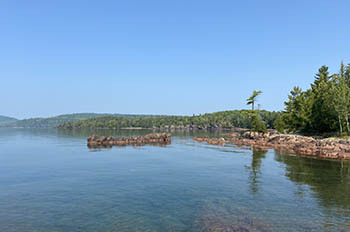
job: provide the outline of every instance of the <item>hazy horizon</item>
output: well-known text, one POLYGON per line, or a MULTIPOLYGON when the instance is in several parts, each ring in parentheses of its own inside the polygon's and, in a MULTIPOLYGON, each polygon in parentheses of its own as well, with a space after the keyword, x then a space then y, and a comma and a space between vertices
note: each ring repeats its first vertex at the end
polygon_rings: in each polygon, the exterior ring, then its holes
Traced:
POLYGON ((208 113, 213 113, 221 111, 240 110, 244 110, 242 109, 231 109, 225 110, 226 109, 222 110, 209 112, 205 112, 196 114, 152 114, 134 113, 127 113, 109 112, 78 112, 62 113, 54 115, 40 115, 32 117, 20 118, 15 117, 10 115, 4 115, 0 114, 0 116, 2 116, 14 118, 20 120, 35 118, 48 118, 65 115, 78 114, 102 114, 119 115, 117 114, 124 115, 153 115, 160 116, 158 115, 171 116, 187 116, 200 115, 208 113))

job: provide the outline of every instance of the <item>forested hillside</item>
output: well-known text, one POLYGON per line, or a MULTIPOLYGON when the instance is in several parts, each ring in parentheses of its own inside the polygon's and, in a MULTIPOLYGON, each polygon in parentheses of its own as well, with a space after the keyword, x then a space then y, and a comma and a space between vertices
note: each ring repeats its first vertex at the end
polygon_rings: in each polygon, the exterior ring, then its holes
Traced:
POLYGON ((1 116, 0 114, 0 125, 4 125, 17 121, 17 119, 15 118, 5 116, 1 116))
POLYGON ((30 128, 54 128, 57 126, 66 122, 81 120, 90 118, 95 117, 99 117, 108 115, 106 114, 82 113, 76 113, 78 114, 67 114, 53 117, 45 118, 33 118, 21 120, 15 120, 9 123, 3 124, 0 126, 5 127, 11 127, 30 128))
MULTIPOLYGON (((210 113, 201 115, 187 116, 136 116, 132 117, 110 116, 89 119, 73 122, 68 122, 59 126, 59 128, 77 129, 88 128, 97 128, 116 129, 133 127, 150 128, 196 128, 200 129, 213 128, 229 128, 236 127, 249 128, 251 120, 249 119, 247 110, 234 110, 232 111, 223 111, 214 113, 210 113)), ((266 124, 268 128, 274 128, 274 122, 280 113, 261 110, 259 113, 262 119, 266 124)))

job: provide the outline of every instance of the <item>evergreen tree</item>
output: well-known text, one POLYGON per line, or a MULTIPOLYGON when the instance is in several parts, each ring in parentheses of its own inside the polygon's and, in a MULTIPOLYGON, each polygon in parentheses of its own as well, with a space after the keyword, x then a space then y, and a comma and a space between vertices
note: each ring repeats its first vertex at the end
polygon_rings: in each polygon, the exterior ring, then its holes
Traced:
POLYGON ((346 133, 349 134, 350 132, 349 118, 350 102, 350 87, 346 79, 346 71, 343 63, 342 61, 339 73, 339 74, 335 75, 334 78, 332 93, 333 95, 332 101, 333 100, 332 104, 336 113, 337 113, 338 119, 339 129, 341 136, 343 133, 343 120, 345 121, 346 133))
POLYGON ((332 87, 331 76, 329 76, 328 67, 323 65, 319 70, 319 74, 316 74, 314 83, 311 86, 312 93, 314 94, 314 101, 312 107, 312 115, 311 119, 312 131, 317 132, 328 132, 332 131, 334 123, 336 116, 334 110, 332 106, 332 100, 331 89, 332 87))
POLYGON ((310 91, 303 92, 301 88, 295 86, 291 91, 287 102, 285 102, 285 111, 282 117, 283 124, 288 125, 286 129, 290 132, 294 132, 299 131, 304 132, 310 129, 310 118, 313 99, 313 93, 310 91))
POLYGON ((254 90, 252 94, 246 101, 247 101, 247 105, 252 105, 252 110, 254 110, 254 106, 256 101, 257 101, 257 97, 262 93, 262 91, 258 91, 254 90))
POLYGON ((340 66, 340 70, 338 74, 329 75, 328 66, 322 66, 319 71, 315 76, 315 81, 311 84, 311 88, 306 91, 302 91, 299 87, 294 87, 288 97, 288 101, 285 102, 285 110, 279 119, 275 121, 280 130, 285 130, 292 132, 302 132, 318 134, 339 131, 342 135, 343 132, 350 133, 349 117, 350 109, 350 65, 345 66, 342 61, 340 66))
POLYGON ((345 67, 344 76, 345 80, 348 86, 349 85, 350 87, 350 64, 349 64, 345 67))
POLYGON ((252 94, 246 101, 247 101, 247 105, 252 105, 252 110, 248 111, 247 110, 247 115, 250 120, 250 128, 257 132, 266 132, 267 130, 265 123, 262 120, 260 116, 261 115, 257 113, 260 111, 256 111, 254 107, 255 102, 257 101, 257 97, 263 92, 254 90, 252 94))

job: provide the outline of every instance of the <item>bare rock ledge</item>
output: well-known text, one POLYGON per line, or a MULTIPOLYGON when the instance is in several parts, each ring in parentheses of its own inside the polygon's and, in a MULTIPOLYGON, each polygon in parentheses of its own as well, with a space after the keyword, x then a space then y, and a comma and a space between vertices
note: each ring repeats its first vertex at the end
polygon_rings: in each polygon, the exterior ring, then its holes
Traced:
POLYGON ((139 146, 147 144, 163 145, 170 144, 171 142, 171 134, 167 133, 151 133, 144 136, 121 137, 103 136, 92 136, 88 137, 88 146, 101 146, 105 145, 109 146, 116 145, 120 146, 133 145, 139 146))
POLYGON ((230 134, 224 138, 219 138, 197 137, 193 138, 194 141, 203 142, 207 142, 208 144, 219 145, 223 145, 226 143, 233 143, 239 146, 249 146, 254 149, 274 149, 298 154, 308 156, 313 156, 318 158, 335 159, 350 159, 350 140, 337 138, 316 139, 311 137, 296 135, 273 133, 246 132, 241 135, 237 133, 230 134))

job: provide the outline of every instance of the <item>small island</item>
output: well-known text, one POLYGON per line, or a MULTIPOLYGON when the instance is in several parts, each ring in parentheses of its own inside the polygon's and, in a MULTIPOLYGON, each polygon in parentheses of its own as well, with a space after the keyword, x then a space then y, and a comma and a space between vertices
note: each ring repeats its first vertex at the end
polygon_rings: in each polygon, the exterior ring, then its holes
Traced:
POLYGON ((130 145, 139 146, 148 144, 159 145, 163 145, 170 144, 171 142, 171 134, 167 133, 151 133, 144 136, 121 137, 103 136, 90 136, 87 141, 89 147, 110 146, 116 145, 119 146, 123 146, 130 145))

